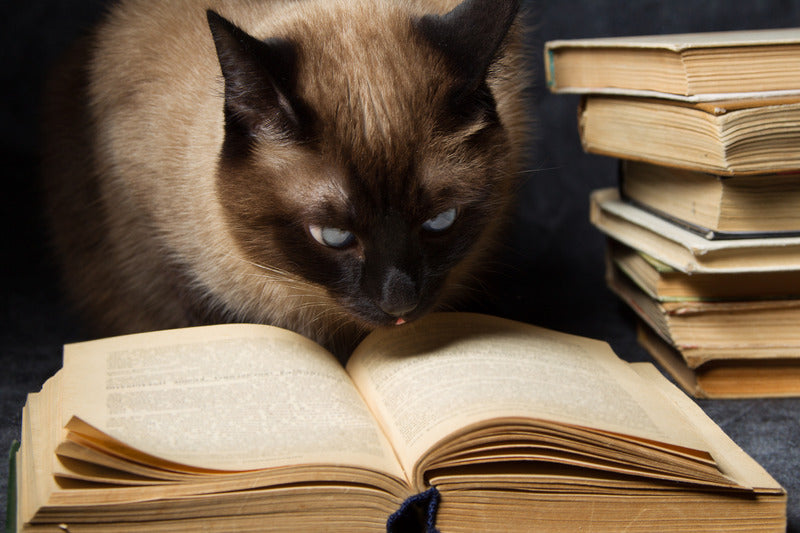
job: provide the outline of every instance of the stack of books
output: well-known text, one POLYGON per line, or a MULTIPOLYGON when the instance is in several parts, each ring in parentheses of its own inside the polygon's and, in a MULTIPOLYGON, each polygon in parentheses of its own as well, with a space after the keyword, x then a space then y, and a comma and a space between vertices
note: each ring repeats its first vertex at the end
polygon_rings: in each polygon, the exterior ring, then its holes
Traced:
POLYGON ((548 82, 552 91, 582 94, 578 126, 585 151, 620 159, 619 188, 593 192, 591 202, 591 222, 608 236, 607 281, 612 290, 634 309, 640 320, 639 341, 682 387, 697 397, 775 397, 800 395, 800 29, 793 29, 552 41, 545 48, 548 82))

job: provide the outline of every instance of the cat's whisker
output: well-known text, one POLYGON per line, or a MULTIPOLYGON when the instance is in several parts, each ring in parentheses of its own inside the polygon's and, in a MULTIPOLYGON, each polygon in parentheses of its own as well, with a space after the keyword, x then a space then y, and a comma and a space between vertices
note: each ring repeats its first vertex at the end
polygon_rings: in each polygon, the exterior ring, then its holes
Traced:
POLYGON ((540 168, 528 169, 516 172, 513 174, 518 175, 535 174, 537 173, 554 171, 559 170, 563 167, 549 167, 547 168, 540 168))
POLYGON ((298 277, 294 274, 289 272, 283 269, 281 269, 271 266, 261 264, 233 253, 229 252, 226 256, 241 261, 257 268, 264 271, 272 273, 277 274, 286 278, 293 279, 298 277))
MULTIPOLYGON (((309 284, 298 281, 288 280, 281 277, 273 277, 268 275, 260 274, 246 274, 242 276, 245 278, 253 278, 272 282, 279 283, 287 287, 291 287, 297 289, 307 289, 309 284)), ((299 298, 303 295, 298 295, 299 298)))

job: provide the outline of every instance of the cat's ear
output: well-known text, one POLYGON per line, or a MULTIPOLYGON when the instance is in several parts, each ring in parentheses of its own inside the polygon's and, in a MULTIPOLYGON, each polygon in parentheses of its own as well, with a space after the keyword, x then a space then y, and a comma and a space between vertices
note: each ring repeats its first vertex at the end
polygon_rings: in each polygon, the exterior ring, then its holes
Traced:
POLYGON ((225 117, 226 133, 250 138, 262 133, 270 135, 291 135, 300 132, 302 126, 297 105, 293 98, 295 80, 296 52, 292 43, 283 39, 257 40, 212 10, 207 10, 207 17, 225 83, 225 117))
POLYGON ((520 9, 520 0, 465 0, 451 11, 443 15, 426 15, 414 21, 415 27, 431 45, 445 55, 458 78, 461 85, 460 90, 461 95, 477 90, 486 80, 488 69, 496 57, 504 40, 520 9))

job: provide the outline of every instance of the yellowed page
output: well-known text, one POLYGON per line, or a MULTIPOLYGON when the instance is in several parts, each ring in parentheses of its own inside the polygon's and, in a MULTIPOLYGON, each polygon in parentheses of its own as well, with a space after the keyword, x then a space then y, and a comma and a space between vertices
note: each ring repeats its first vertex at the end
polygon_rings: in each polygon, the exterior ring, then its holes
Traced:
POLYGON ((708 443, 708 448, 722 471, 743 486, 776 493, 784 492, 781 486, 752 458, 725 434, 723 430, 706 415, 698 405, 665 378, 651 363, 637 363, 631 367, 652 385, 653 389, 664 395, 665 400, 675 403, 686 416, 686 424, 692 424, 708 443))
POLYGON ((169 461, 207 469, 240 471, 297 464, 334 464, 363 467, 404 479, 391 447, 338 361, 321 347, 299 335, 270 326, 224 325, 127 336, 65 346, 61 428, 74 416, 133 448, 169 461))
POLYGON ((58 417, 59 395, 62 373, 58 372, 46 381, 40 392, 28 394, 22 417, 22 443, 19 470, 18 490, 20 506, 19 519, 21 523, 30 520, 41 506, 49 502, 53 493, 59 489, 53 475, 57 459, 52 452, 56 442, 65 432, 53 420, 58 417))
POLYGON ((351 357, 347 370, 384 427, 407 471, 411 472, 416 461, 438 442, 463 428, 493 419, 538 419, 625 434, 704 451, 706 443, 683 420, 680 411, 650 390, 650 385, 613 353, 606 343, 564 334, 498 318, 459 313, 432 315, 410 325, 370 335, 351 357))
MULTIPOLYGON (((19 524, 23 524, 32 518, 41 501, 38 488, 41 482, 34 467, 33 457, 34 453, 32 449, 34 445, 30 428, 30 412, 32 404, 36 402, 38 397, 37 393, 28 394, 28 399, 22 410, 21 431, 21 445, 16 455, 16 464, 17 472, 16 477, 17 511, 16 519, 19 524)), ((43 481, 49 481, 45 477, 43 481)))

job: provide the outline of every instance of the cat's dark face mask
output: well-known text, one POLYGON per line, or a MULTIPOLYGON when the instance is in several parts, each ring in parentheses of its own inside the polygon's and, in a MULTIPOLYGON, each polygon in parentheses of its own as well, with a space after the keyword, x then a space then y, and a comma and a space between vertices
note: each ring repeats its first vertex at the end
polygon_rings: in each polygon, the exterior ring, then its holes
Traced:
POLYGON ((432 193, 422 187, 409 185, 420 180, 408 170, 404 177, 390 180, 393 184, 406 183, 405 190, 379 196, 377 189, 390 190, 397 188, 383 180, 359 178, 357 174, 350 175, 346 207, 331 203, 316 209, 326 214, 316 221, 314 212, 303 215, 299 224, 292 224, 287 217, 286 222, 294 227, 291 238, 281 239, 281 251, 305 278, 326 288, 339 304, 358 319, 372 326, 399 324, 413 320, 436 308, 445 301, 449 283, 460 283, 453 271, 473 253, 486 227, 492 223, 494 197, 498 192, 487 181, 480 190, 453 190, 446 186, 432 193))

